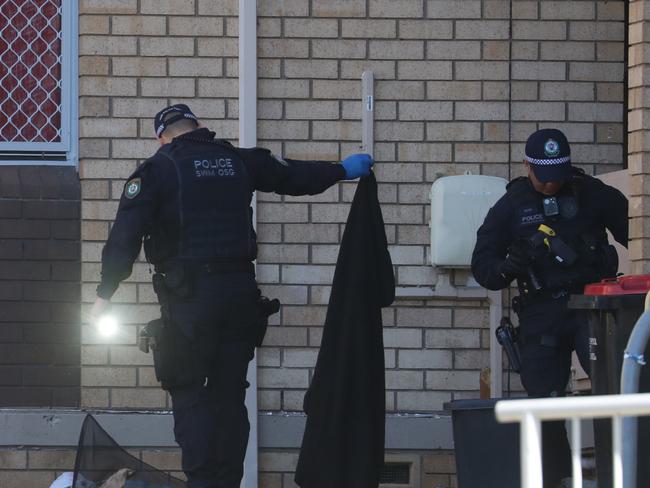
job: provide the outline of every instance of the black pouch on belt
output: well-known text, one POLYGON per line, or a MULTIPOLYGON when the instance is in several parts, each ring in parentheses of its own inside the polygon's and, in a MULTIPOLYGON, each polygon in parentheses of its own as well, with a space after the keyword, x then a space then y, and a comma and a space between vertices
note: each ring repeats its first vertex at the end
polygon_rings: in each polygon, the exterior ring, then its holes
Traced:
POLYGON ((165 270, 164 277, 165 275, 164 281, 169 293, 179 298, 186 298, 190 296, 191 292, 190 274, 184 265, 180 264, 174 264, 165 270))
POLYGON ((153 338, 150 342, 150 346, 153 352, 154 366, 156 378, 161 384, 163 389, 167 389, 201 383, 202 379, 195 362, 196 356, 192 343, 178 327, 161 319, 157 319, 148 323, 146 328, 152 332, 153 338))

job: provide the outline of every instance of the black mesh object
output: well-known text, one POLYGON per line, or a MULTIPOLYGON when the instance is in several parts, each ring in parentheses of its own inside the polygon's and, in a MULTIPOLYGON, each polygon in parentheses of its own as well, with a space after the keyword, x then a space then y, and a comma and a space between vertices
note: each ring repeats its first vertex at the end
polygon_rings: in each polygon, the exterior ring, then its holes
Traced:
POLYGON ((102 482, 121 469, 127 468, 134 471, 133 475, 129 477, 124 487, 129 488, 186 488, 186 483, 139 460, 117 444, 114 440, 89 413, 83 423, 80 435, 76 457, 73 483, 73 487, 82 486, 77 480, 89 480, 100 486, 102 482))

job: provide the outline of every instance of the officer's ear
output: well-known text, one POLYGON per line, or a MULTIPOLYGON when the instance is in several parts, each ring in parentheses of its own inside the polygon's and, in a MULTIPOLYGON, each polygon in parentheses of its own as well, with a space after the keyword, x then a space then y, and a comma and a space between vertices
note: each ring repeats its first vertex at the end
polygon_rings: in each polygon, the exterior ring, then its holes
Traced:
POLYGON ((160 145, 161 146, 162 146, 171 142, 171 139, 164 135, 164 133, 157 138, 157 139, 160 145))
POLYGON ((524 158, 523 162, 526 172, 527 175, 530 175, 532 168, 530 167, 530 163, 526 160, 524 158))

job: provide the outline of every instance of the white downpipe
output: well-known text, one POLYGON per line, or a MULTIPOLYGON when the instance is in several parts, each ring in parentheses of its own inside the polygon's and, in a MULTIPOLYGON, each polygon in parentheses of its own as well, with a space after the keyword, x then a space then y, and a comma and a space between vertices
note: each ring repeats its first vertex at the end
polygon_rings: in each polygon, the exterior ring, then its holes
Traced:
MULTIPOLYGON (((257 21, 256 1, 246 0, 239 0, 239 147, 253 147, 257 145, 257 35, 256 31, 257 21)), ((248 379, 250 386, 247 391, 246 400, 250 425, 250 432, 244 468, 244 476, 241 486, 245 488, 258 488, 258 435, 257 376, 257 361, 255 357, 249 364, 248 379)), ((253 222, 256 227, 256 197, 254 193, 252 202, 253 214, 253 222)))

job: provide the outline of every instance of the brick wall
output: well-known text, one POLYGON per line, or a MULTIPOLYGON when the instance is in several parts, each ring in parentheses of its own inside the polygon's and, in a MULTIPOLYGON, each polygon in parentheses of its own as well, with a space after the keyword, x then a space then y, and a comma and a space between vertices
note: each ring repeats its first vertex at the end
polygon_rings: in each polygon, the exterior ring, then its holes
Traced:
MULTIPOLYGON (((376 71, 376 170, 385 222, 400 287, 435 285, 437 272, 428 265, 429 219, 428 193, 432 182, 439 176, 469 171, 507 177, 520 174, 523 141, 537 127, 554 125, 566 131, 573 144, 574 161, 591 172, 607 171, 622 165, 624 1, 579 1, 571 2, 527 1, 507 1, 386 1, 354 0, 324 3, 297 0, 259 5, 259 143, 286 157, 338 160, 360 147, 360 75, 365 68, 376 71)), ((151 128, 151 114, 168 103, 188 102, 207 125, 226 138, 237 138, 237 3, 193 0, 182 2, 123 1, 101 2, 86 0, 80 3, 80 130, 84 303, 91 303, 99 273, 100 252, 113 219, 124 180, 156 147, 151 128)), ((260 402, 262 409, 299 409, 315 361, 339 240, 356 184, 344 183, 310 199, 259 194, 259 279, 268 295, 279 297, 285 305, 260 352, 260 402)), ((483 302, 401 301, 385 313, 388 378, 389 410, 437 410, 445 400, 477 394, 479 369, 487 364, 487 315, 483 302)), ((158 314, 149 280, 150 268, 140 260, 114 299, 125 323, 124 334, 109 346, 86 329, 83 348, 82 403, 89 407, 166 407, 166 399, 152 378, 151 358, 136 351, 136 327, 158 314)))
MULTIPOLYGON (((623 158, 624 1, 516 2, 494 1, 400 1, 360 0, 332 2, 295 1, 260 7, 260 143, 287 157, 339 160, 360 147, 360 76, 365 68, 376 72, 375 166, 390 248, 400 287, 431 286, 437 282, 436 271, 427 264, 429 237, 429 190, 435 178, 467 171, 509 178, 521 174, 525 138, 539 127, 557 126, 566 132, 572 144, 574 162, 592 174, 620 168, 623 158)), ((259 277, 268 296, 280 296, 284 306, 259 355, 260 407, 271 410, 299 410, 316 358, 339 241, 356 184, 344 183, 310 199, 259 194, 259 277)), ((488 317, 484 302, 398 300, 384 315, 387 375, 387 403, 389 411, 428 411, 441 409, 444 401, 478 395, 480 370, 488 365, 488 317)), ((465 273, 456 273, 455 282, 464 283, 465 273)))
MULTIPOLYGON (((202 1, 112 0, 107 1, 81 0, 80 5, 80 68, 80 174, 82 179, 83 301, 87 305, 94 300, 100 267, 101 251, 116 211, 124 182, 137 166, 158 148, 153 133, 153 114, 171 103, 189 103, 205 125, 214 129, 224 138, 237 137, 237 46, 236 19, 230 3, 202 1)), ((89 407, 152 408, 169 406, 166 396, 155 381, 151 356, 140 353, 136 346, 137 327, 160 314, 150 281, 151 271, 142 258, 136 263, 132 277, 122 285, 113 299, 115 312, 120 316, 122 333, 110 343, 94 335, 90 327, 84 328, 82 354, 82 404, 89 407)))
MULTIPOLYGON (((64 472, 74 471, 76 449, 64 448, 47 448, 21 447, 13 449, 0 449, 0 487, 5 488, 24 488, 28 487, 41 488, 47 488, 59 476, 64 472)), ((146 463, 184 480, 184 474, 179 470, 180 462, 180 449, 129 449, 129 453, 146 463)))
MULTIPOLYGON (((407 454, 386 452, 385 458, 387 463, 407 464, 410 466, 409 483, 394 483, 380 484, 380 487, 392 488, 398 486, 403 486, 407 488, 446 488, 457 487, 455 459, 453 453, 443 450, 434 452, 422 452, 412 451, 407 454)), ((263 488, 299 488, 294 481, 295 469, 299 454, 297 451, 285 451, 281 452, 277 451, 261 451, 259 458, 259 486, 263 488)))
POLYGON ((79 209, 80 203, 79 184, 75 168, 47 166, 0 166, 0 407, 31 407, 79 406, 80 356, 79 300, 80 262, 79 209))
POLYGON ((650 249, 649 245, 650 223, 648 216, 650 205, 647 188, 647 182, 650 165, 648 153, 650 147, 647 141, 648 118, 650 115, 648 101, 647 53, 650 48, 645 35, 648 29, 647 23, 650 19, 647 1, 631 1, 629 9, 629 109, 628 156, 629 171, 632 176, 630 207, 630 247, 631 273, 639 274, 648 272, 649 268, 650 249))
MULTIPOLYGON (((0 449, 0 485, 4 488, 47 487, 64 472, 74 470, 75 449, 66 448, 22 448, 13 449, 0 449)), ((407 455, 403 455, 387 453, 387 458, 392 462, 404 462, 415 465, 419 468, 416 472, 417 480, 413 480, 409 487, 447 487, 456 486, 454 454, 443 451, 434 454, 417 452, 407 455)), ((285 452, 270 451, 261 453, 259 461, 260 471, 259 484, 260 488, 294 488, 298 486, 293 482, 293 472, 298 455, 296 451, 285 452)), ((180 462, 180 450, 171 448, 161 449, 149 449, 133 448, 128 451, 136 457, 158 469, 181 479, 185 479, 184 474, 179 470, 180 462)))
MULTIPOLYGON (((620 168, 623 162, 624 72, 624 2, 620 0, 531 1, 485 0, 287 0, 280 2, 258 2, 259 143, 286 157, 337 161, 360 148, 360 77, 363 69, 373 69, 376 79, 375 172, 399 287, 433 287, 439 276, 428 263, 430 186, 437 177, 468 172, 510 177, 521 174, 523 142, 538 127, 556 126, 564 130, 572 142, 574 162, 592 174, 620 168)), ((207 126, 236 142, 238 109, 237 1, 80 0, 80 171, 82 179, 83 299, 86 308, 94 300, 100 256, 125 178, 156 149, 151 117, 168 103, 187 102, 207 126)), ((300 410, 316 358, 339 243, 356 183, 342 183, 315 197, 299 198, 258 194, 259 249, 258 278, 267 295, 280 298, 285 307, 269 329, 264 348, 259 350, 259 407, 264 410, 300 410)), ((480 370, 488 365, 488 315, 484 301, 401 299, 384 313, 387 374, 387 405, 390 412, 439 411, 446 400, 478 396, 480 370)), ((140 260, 113 300, 125 324, 123 335, 108 345, 84 328, 82 351, 82 404, 91 407, 168 408, 169 402, 152 377, 151 357, 136 351, 136 328, 158 314, 147 265, 140 260)), ((456 272, 453 281, 463 285, 468 273, 456 272)))

